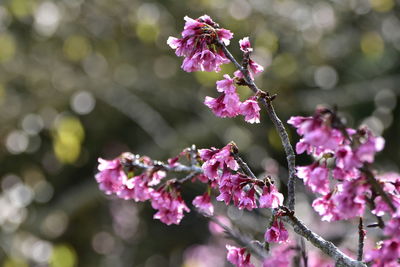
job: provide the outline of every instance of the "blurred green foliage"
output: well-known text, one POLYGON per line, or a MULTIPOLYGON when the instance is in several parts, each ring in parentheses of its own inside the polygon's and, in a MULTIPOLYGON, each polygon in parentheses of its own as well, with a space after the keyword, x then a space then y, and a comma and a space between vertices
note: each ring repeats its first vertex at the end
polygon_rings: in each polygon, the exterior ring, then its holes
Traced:
MULTIPOLYGON (((399 170, 399 156, 400 108, 396 105, 400 91, 400 2, 396 0, 307 1, 279 0, 173 0, 155 1, 133 0, 7 0, 0 3, 0 174, 1 184, 0 207, 0 262, 4 267, 39 266, 67 267, 72 266, 181 266, 185 249, 192 244, 205 242, 210 236, 205 221, 193 214, 186 216, 181 226, 166 226, 152 219, 153 212, 148 204, 137 204, 106 197, 98 190, 94 177, 98 157, 113 158, 125 150, 159 159, 172 157, 193 143, 199 147, 222 146, 233 139, 252 167, 260 173, 274 167, 272 157, 285 166, 284 155, 277 135, 264 113, 260 125, 250 125, 239 119, 218 119, 201 103, 206 95, 216 97, 215 82, 225 73, 234 72, 233 65, 226 65, 221 73, 185 73, 179 68, 181 61, 165 43, 169 35, 179 36, 185 14, 193 18, 207 13, 222 26, 235 32, 230 48, 236 56, 240 56, 237 41, 248 35, 255 46, 254 59, 265 67, 267 71, 256 79, 260 87, 278 95, 275 104, 278 113, 284 121, 292 115, 309 115, 318 104, 336 105, 352 127, 365 123, 378 134, 384 134, 388 146, 380 156, 378 166, 383 170, 399 170)), ((203 188, 189 188, 187 196, 188 202, 203 188)), ((239 90, 243 98, 251 93, 244 87, 239 90)), ((285 182, 285 167, 280 167, 281 177, 285 182)), ((299 156, 300 165, 309 159, 299 156)), ((311 200, 303 193, 303 203, 311 200)), ((298 139, 291 130, 293 143, 298 139)), ((280 190, 286 190, 283 182, 280 190)))

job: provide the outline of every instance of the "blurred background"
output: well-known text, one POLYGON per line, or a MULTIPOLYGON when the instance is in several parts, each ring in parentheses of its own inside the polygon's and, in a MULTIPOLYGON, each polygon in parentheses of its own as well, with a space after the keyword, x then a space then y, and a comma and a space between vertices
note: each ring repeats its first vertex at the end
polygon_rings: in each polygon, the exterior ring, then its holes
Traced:
MULTIPOLYGON (((135 203, 107 197, 100 192, 94 179, 98 157, 110 159, 127 150, 161 160, 174 156, 193 143, 200 147, 221 147, 231 140, 236 142, 243 156, 255 171, 286 179, 285 159, 278 136, 264 113, 260 124, 250 126, 241 119, 219 119, 202 103, 206 95, 216 97, 215 82, 225 73, 233 74, 233 65, 226 65, 221 73, 185 73, 180 68, 181 61, 165 43, 170 35, 178 37, 184 24, 183 17, 187 15, 193 18, 207 14, 223 27, 235 32, 230 48, 236 56, 240 56, 237 41, 248 35, 255 49, 254 59, 267 69, 256 81, 260 88, 279 95, 275 102, 277 112, 284 122, 292 115, 310 115, 318 104, 336 105, 351 127, 366 124, 386 138, 387 144, 376 165, 382 170, 398 171, 400 155, 400 108, 397 104, 400 92, 400 0, 333 0, 329 1, 287 0, 161 0, 157 1, 133 0, 3 0, 0 5, 0 262, 4 267, 25 266, 48 266, 59 267, 82 266, 171 266, 200 267, 209 258, 208 266, 225 266, 225 243, 209 227, 206 220, 193 213, 187 215, 179 226, 167 226, 151 218, 154 212, 148 203, 135 203)), ((314 229, 348 250, 356 249, 357 222, 322 224, 309 204, 313 198, 298 182, 298 214, 314 229)), ((234 208, 228 208, 227 213, 231 223, 254 229, 265 229, 267 221, 254 218, 234 208)), ((189 185, 184 194, 187 204, 204 189, 189 185)), ((298 156, 299 165, 307 164, 311 160, 305 156, 298 156)), ((242 98, 250 95, 249 89, 239 88, 242 98)), ((225 213, 225 206, 218 203, 217 212, 225 213)), ((292 143, 299 139, 291 128, 292 143)), ((279 189, 287 192, 283 182, 279 189)))

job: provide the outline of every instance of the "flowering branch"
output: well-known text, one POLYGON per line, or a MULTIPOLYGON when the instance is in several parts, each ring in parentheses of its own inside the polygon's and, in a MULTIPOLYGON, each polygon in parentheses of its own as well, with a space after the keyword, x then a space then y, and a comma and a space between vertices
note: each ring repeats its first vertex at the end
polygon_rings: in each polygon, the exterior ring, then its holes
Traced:
POLYGON ((285 152, 288 165, 289 174, 288 185, 288 206, 291 210, 295 210, 295 180, 296 176, 295 163, 295 155, 287 133, 285 128, 282 122, 277 115, 273 106, 272 103, 274 96, 270 96, 269 94, 264 92, 258 88, 253 79, 251 78, 247 68, 242 66, 233 56, 227 48, 225 44, 219 40, 219 44, 226 57, 230 60, 243 75, 247 86, 257 95, 261 96, 259 99, 266 109, 268 115, 272 121, 279 135, 285 152))
MULTIPOLYGON (((288 216, 283 216, 282 219, 283 220, 293 227, 293 229, 296 233, 305 238, 316 247, 335 260, 338 266, 355 267, 365 267, 367 266, 363 263, 352 259, 339 250, 334 244, 326 240, 311 230, 299 219, 295 216, 293 211, 287 208, 283 207, 284 212, 288 216)), ((150 171, 155 165, 167 171, 188 173, 192 173, 188 176, 201 174, 204 172, 202 168, 195 166, 188 166, 180 163, 173 167, 159 161, 154 161, 154 165, 148 165, 140 162, 140 158, 138 155, 134 155, 126 152, 122 158, 122 164, 125 166, 135 167, 150 171), (124 158, 130 159, 125 161, 124 158)), ((228 232, 230 236, 234 237, 235 240, 239 240, 243 246, 243 244, 255 251, 258 256, 263 256, 260 252, 254 249, 254 245, 248 240, 243 237, 238 236, 237 233, 228 232)), ((245 172, 250 174, 253 179, 256 179, 254 174, 245 162, 237 155, 238 150, 233 149, 237 159, 242 163, 240 165, 245 172)), ((186 177, 182 179, 186 179, 186 177)))

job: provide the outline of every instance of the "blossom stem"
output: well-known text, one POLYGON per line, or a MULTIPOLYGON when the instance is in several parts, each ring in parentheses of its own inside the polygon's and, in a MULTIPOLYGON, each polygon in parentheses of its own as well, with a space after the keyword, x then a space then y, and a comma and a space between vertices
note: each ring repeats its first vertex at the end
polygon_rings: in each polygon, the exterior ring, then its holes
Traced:
MULTIPOLYGON (((287 183, 288 191, 288 206, 291 210, 295 211, 295 180, 296 176, 295 163, 295 156, 294 151, 285 128, 282 122, 277 115, 270 99, 268 98, 259 98, 259 101, 263 104, 266 109, 268 115, 272 121, 279 135, 285 152, 288 165, 289 174, 288 185, 287 183)), ((219 40, 219 45, 221 46, 222 50, 227 58, 235 65, 237 69, 241 71, 244 76, 244 79, 248 87, 256 94, 263 91, 259 89, 250 76, 248 70, 241 65, 233 56, 224 44, 219 40)))

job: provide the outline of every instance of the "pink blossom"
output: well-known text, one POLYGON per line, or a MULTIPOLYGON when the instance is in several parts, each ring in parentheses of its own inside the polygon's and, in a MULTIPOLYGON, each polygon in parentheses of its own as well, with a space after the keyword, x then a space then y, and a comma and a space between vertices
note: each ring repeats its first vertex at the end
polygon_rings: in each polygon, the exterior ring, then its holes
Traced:
POLYGON ((254 265, 250 263, 250 260, 251 254, 249 253, 246 254, 246 249, 244 248, 240 248, 233 246, 229 245, 225 245, 228 251, 227 256, 227 260, 231 263, 237 267, 254 267, 254 265))
POLYGON ((340 215, 341 219, 347 219, 359 216, 362 216, 367 202, 366 196, 370 195, 370 188, 368 184, 363 177, 356 180, 346 181, 338 186, 338 192, 333 197, 336 204, 337 211, 340 215))
POLYGON ((99 158, 98 160, 99 164, 98 169, 100 172, 96 174, 95 178, 98 183, 101 190, 108 194, 117 193, 124 188, 124 184, 127 179, 126 174, 125 174, 118 158, 109 161, 99 158))
MULTIPOLYGON (((374 201, 375 205, 375 209, 371 211, 371 212, 377 216, 382 216, 386 214, 387 213, 393 213, 393 211, 389 206, 383 199, 381 196, 377 196, 374 201)), ((396 207, 400 207, 400 196, 396 195, 393 195, 389 193, 388 196, 391 200, 391 203, 396 207)))
POLYGON ((277 219, 274 219, 274 221, 271 227, 265 232, 265 236, 264 237, 266 242, 271 243, 278 243, 287 242, 289 236, 288 232, 284 226, 283 222, 277 219))
POLYGON ((207 192, 203 194, 203 195, 195 197, 192 203, 201 213, 207 216, 212 216, 214 212, 214 207, 210 200, 210 196, 207 192))
POLYGON ((173 191, 168 192, 163 189, 152 193, 151 196, 151 201, 152 207, 158 211, 153 217, 154 219, 158 219, 162 222, 168 225, 173 224, 179 224, 183 217, 185 212, 189 212, 190 211, 184 202, 179 193, 174 189, 170 189, 173 191))
POLYGON ((322 194, 326 194, 329 193, 329 171, 327 167, 318 165, 318 163, 315 163, 308 166, 297 167, 297 173, 298 177, 304 180, 305 185, 306 185, 314 192, 322 194))
POLYGON ((234 83, 234 79, 232 78, 227 74, 223 75, 224 79, 216 82, 217 87, 217 91, 220 92, 228 93, 232 93, 236 92, 236 88, 234 83))
POLYGON ((251 210, 258 207, 257 206, 257 205, 255 197, 255 190, 253 186, 249 191, 245 192, 247 191, 242 190, 239 199, 238 208, 240 209, 244 209, 251 210))
POLYGON ((335 221, 340 219, 340 217, 337 211, 335 202, 333 201, 331 192, 330 193, 326 195, 318 198, 313 201, 312 206, 317 213, 322 217, 321 220, 330 222, 331 221, 335 221))
POLYGON ((182 66, 183 70, 188 72, 199 71, 220 71, 220 65, 231 62, 226 57, 220 47, 215 45, 218 39, 226 45, 228 45, 230 40, 234 35, 228 30, 221 28, 208 16, 204 15, 195 20, 188 17, 184 18, 186 22, 182 34, 182 38, 178 39, 174 37, 169 37, 167 43, 171 48, 176 50, 175 52, 177 56, 181 56, 185 57, 182 66))
POLYGON ((239 97, 235 91, 234 93, 225 94, 225 93, 221 94, 218 98, 214 98, 207 96, 206 97, 204 101, 204 104, 210 108, 216 116, 223 118, 228 117, 235 117, 240 114, 240 103, 239 97))
POLYGON ((261 208, 277 208, 282 205, 283 205, 283 202, 284 198, 282 194, 277 191, 276 187, 272 184, 263 187, 263 192, 259 199, 260 207, 261 208))
POLYGON ((250 43, 249 38, 250 37, 244 37, 243 39, 239 40, 240 50, 244 52, 252 52, 253 50, 250 43))
POLYGON ((256 97, 253 96, 251 97, 240 105, 240 114, 244 116, 245 116, 245 120, 250 123, 259 123, 260 121, 260 108, 257 102, 257 101, 256 97))
POLYGON ((149 187, 147 179, 146 174, 141 174, 141 175, 133 177, 127 180, 122 189, 118 192, 117 193, 118 197, 125 199, 125 200, 132 199, 137 202, 140 201, 145 201, 150 199, 151 198, 151 194, 154 190, 153 188, 149 187))
POLYGON ((394 217, 393 217, 388 221, 385 223, 384 234, 388 236, 397 237, 400 241, 400 216, 398 215, 394 217))
POLYGON ((208 149, 203 149, 199 150, 200 156, 204 162, 202 167, 206 176, 211 180, 213 180, 219 177, 218 170, 221 169, 223 170, 227 168, 234 171, 239 168, 238 164, 231 154, 231 143, 220 149, 214 149, 216 148, 208 149))
POLYGON ((294 257, 296 254, 295 246, 294 246, 288 242, 289 243, 281 244, 272 248, 270 253, 268 257, 263 261, 263 267, 290 267, 294 257))
POLYGON ((398 259, 399 257, 400 259, 400 244, 398 240, 392 239, 391 239, 383 241, 380 247, 367 252, 365 256, 365 260, 368 262, 372 262, 372 267, 394 267, 399 266, 398 259))

